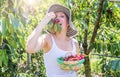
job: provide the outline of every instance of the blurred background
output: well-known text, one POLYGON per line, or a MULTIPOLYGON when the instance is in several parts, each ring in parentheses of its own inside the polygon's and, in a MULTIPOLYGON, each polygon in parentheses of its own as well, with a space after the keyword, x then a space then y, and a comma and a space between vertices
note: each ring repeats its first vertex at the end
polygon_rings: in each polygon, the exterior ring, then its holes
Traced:
MULTIPOLYGON (((25 52, 26 46, 25 48, 26 39, 28 36, 33 30, 41 20, 42 20, 46 13, 46 11, 50 5, 56 3, 61 4, 70 8, 72 13, 72 20, 74 24, 77 28, 78 29, 78 33, 77 37, 74 37, 79 41, 80 47, 80 52, 85 54, 85 62, 82 66, 82 67, 78 72, 78 77, 120 77, 120 1, 118 0, 0 0, 0 77, 46 77, 45 73, 45 69, 43 61, 43 54, 44 54, 42 50, 40 52, 33 54, 28 54, 25 52)), ((45 33, 45 31, 42 32, 45 33)))

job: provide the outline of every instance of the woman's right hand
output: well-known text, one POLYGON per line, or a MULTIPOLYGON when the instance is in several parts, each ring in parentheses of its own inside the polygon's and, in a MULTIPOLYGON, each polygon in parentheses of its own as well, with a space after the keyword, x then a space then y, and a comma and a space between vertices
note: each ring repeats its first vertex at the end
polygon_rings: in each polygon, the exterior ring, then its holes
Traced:
POLYGON ((40 26, 47 26, 45 25, 49 23, 51 19, 55 19, 56 16, 54 12, 50 12, 46 14, 44 18, 38 25, 41 25, 37 27, 40 27, 38 29, 42 27, 40 26))
POLYGON ((54 12, 50 12, 45 15, 45 20, 48 20, 48 23, 51 19, 55 19, 56 16, 54 12))

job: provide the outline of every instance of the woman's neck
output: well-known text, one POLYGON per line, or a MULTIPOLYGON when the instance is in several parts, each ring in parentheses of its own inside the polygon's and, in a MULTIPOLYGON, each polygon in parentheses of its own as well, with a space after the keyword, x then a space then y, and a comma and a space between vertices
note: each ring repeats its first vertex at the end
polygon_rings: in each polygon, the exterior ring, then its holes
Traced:
POLYGON ((55 34, 54 37, 59 40, 63 40, 64 42, 64 40, 69 41, 71 39, 65 35, 67 34, 63 34, 61 33, 59 34, 55 34))

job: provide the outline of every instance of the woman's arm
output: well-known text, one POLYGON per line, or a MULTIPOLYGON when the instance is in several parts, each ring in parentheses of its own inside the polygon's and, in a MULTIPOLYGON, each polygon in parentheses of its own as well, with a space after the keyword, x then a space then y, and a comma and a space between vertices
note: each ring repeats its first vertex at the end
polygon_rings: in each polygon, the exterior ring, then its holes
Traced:
POLYGON ((46 15, 44 18, 39 24, 28 37, 27 39, 26 46, 26 52, 30 53, 34 53, 42 48, 46 45, 47 41, 45 39, 45 35, 41 35, 42 30, 45 25, 52 19, 55 18, 55 13, 53 12, 51 12, 47 14, 46 15))
POLYGON ((78 54, 80 54, 80 49, 78 41, 75 39, 74 40, 76 48, 77 55, 78 54))

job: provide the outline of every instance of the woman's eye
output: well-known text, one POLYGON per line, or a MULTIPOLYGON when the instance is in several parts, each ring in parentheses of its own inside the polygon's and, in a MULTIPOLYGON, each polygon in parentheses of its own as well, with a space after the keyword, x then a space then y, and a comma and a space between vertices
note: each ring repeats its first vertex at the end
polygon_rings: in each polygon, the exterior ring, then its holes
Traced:
POLYGON ((64 18, 64 16, 60 16, 63 18, 64 18))

